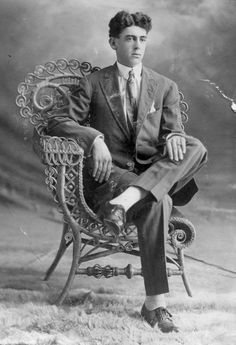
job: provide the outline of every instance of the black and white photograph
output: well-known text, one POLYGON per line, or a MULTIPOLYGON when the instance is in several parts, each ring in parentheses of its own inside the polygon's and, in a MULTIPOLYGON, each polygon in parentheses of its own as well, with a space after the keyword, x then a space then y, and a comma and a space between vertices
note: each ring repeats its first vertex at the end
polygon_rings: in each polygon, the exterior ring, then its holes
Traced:
POLYGON ((236 341, 236 160, 236 0, 225 0, 0 0, 1 76, 0 167, 0 345, 233 345, 236 341))

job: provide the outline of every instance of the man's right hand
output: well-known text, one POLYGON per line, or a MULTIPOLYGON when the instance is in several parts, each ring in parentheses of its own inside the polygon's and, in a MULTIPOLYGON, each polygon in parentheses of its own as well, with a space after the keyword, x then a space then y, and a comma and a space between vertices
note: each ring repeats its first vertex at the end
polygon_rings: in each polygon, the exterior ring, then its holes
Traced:
POLYGON ((108 180, 111 172, 112 164, 112 158, 107 146, 104 141, 102 137, 97 137, 94 142, 93 145, 92 150, 93 164, 93 168, 92 175, 97 182, 101 183, 108 180))

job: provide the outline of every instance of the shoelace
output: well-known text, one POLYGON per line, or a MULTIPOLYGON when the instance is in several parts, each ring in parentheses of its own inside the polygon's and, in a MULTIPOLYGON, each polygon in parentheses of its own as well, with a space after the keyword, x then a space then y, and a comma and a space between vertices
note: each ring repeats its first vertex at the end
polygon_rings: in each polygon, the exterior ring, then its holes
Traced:
POLYGON ((172 320, 172 315, 167 309, 163 308, 159 308, 157 314, 156 312, 156 316, 158 320, 158 321, 165 320, 166 318, 170 320, 171 322, 172 320))

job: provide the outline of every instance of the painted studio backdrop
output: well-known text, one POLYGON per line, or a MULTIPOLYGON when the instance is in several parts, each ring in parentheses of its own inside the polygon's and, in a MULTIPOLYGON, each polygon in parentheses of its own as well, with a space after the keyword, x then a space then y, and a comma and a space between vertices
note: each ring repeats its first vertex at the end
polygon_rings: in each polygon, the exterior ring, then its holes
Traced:
POLYGON ((128 1, 102 0, 93 1, 79 0, 37 0, 1 0, 0 7, 1 50, 0 59, 1 66, 0 101, 1 106, 0 127, 0 200, 3 205, 13 204, 35 209, 52 202, 51 197, 44 184, 43 168, 31 148, 31 127, 23 125, 15 103, 18 84, 23 81, 26 74, 33 71, 36 65, 61 58, 77 58, 81 61, 88 61, 95 65, 104 67, 115 62, 115 56, 108 43, 108 21, 118 10, 125 9, 131 11, 140 10, 152 16, 153 24, 144 61, 146 65, 176 81, 190 107, 189 120, 186 131, 202 140, 209 150, 209 163, 198 175, 197 179, 201 190, 193 203, 197 209, 205 213, 209 220, 214 217, 214 212, 223 212, 224 216, 234 211, 236 196, 236 148, 236 114, 231 107, 236 98, 236 50, 235 39, 236 25, 235 16, 236 2, 232 0, 132 0, 128 1))

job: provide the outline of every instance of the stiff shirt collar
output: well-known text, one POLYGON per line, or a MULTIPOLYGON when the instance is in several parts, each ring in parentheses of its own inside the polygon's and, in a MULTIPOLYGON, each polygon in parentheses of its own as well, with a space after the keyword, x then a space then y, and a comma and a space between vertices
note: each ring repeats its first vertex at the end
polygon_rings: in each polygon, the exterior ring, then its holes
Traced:
POLYGON ((121 64, 117 61, 117 65, 119 72, 120 75, 127 80, 129 76, 129 71, 133 69, 135 76, 135 78, 139 79, 141 78, 142 68, 142 63, 141 63, 137 65, 132 68, 121 64))

